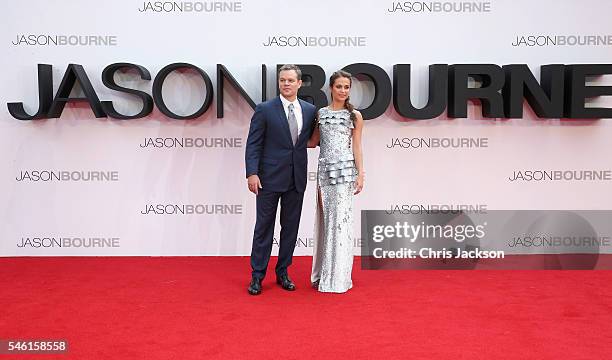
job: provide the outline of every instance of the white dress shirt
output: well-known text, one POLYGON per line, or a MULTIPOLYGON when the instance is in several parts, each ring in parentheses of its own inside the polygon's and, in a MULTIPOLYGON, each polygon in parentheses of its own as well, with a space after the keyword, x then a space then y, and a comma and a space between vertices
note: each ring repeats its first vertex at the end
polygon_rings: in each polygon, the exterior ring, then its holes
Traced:
POLYGON ((288 119, 289 115, 289 104, 293 104, 294 105, 294 109, 293 110, 296 118, 298 129, 298 137, 301 133, 303 125, 303 121, 302 110, 299 102, 297 96, 296 99, 292 102, 291 102, 283 97, 281 94, 280 97, 287 119, 288 119))

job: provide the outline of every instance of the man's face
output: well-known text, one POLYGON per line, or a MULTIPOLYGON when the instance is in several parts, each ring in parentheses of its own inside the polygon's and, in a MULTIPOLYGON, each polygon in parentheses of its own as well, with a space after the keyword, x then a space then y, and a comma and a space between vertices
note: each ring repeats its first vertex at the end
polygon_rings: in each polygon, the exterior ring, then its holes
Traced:
POLYGON ((292 98, 296 96, 298 91, 302 84, 302 80, 298 80, 298 76, 296 70, 284 70, 279 73, 279 88, 282 95, 286 98, 292 98))

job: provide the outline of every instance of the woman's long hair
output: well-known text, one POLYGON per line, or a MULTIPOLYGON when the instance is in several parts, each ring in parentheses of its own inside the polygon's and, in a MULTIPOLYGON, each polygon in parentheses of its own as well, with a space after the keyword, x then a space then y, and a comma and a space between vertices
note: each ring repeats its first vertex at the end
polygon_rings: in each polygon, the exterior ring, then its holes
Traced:
MULTIPOLYGON (((350 73, 343 70, 340 70, 336 71, 330 76, 329 83, 330 88, 333 88, 336 79, 341 78, 341 77, 348 78, 349 80, 350 85, 352 86, 352 76, 350 73)), ((344 103, 344 108, 347 109, 350 115, 351 120, 355 121, 356 117, 356 116, 353 111, 354 110, 354 106, 350 103, 350 97, 347 97, 344 103)), ((333 100, 333 94, 332 96, 332 102, 333 100)))

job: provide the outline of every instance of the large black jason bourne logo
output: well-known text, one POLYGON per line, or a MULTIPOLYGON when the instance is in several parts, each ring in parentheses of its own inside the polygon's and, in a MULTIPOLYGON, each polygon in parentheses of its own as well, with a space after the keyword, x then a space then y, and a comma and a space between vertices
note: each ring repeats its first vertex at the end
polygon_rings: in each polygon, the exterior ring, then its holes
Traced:
MULTIPOLYGON (((358 79, 368 78, 373 84, 374 93, 372 103, 360 110, 366 120, 374 119, 383 114, 391 103, 400 116, 416 120, 437 118, 446 111, 450 118, 467 118, 468 101, 475 100, 481 102, 483 118, 522 118, 524 100, 539 118, 558 118, 579 119, 612 118, 612 108, 587 106, 587 100, 612 94, 612 86, 587 86, 586 78, 612 75, 612 64, 559 64, 541 65, 539 82, 526 64, 497 65, 493 64, 434 64, 429 66, 429 88, 427 105, 418 109, 411 103, 411 64, 397 64, 393 66, 392 80, 380 66, 368 63, 354 63, 343 68, 358 79), (480 85, 476 87, 468 86, 468 79, 474 79, 480 85)), ((216 87, 205 71, 194 65, 186 63, 172 63, 160 70, 153 81, 151 94, 119 85, 114 80, 114 73, 135 70, 143 80, 151 80, 151 74, 144 66, 130 63, 112 63, 102 71, 102 82, 107 88, 139 98, 143 106, 137 114, 127 115, 118 112, 111 101, 100 101, 82 65, 72 63, 67 67, 57 92, 53 94, 52 65, 38 64, 38 86, 39 108, 35 114, 27 114, 21 101, 8 103, 8 110, 13 117, 20 120, 30 120, 60 117, 66 104, 70 102, 87 102, 96 117, 108 117, 125 120, 142 118, 150 114, 155 106, 168 118, 182 120, 198 118, 210 108, 216 90, 216 106, 218 119, 223 117, 223 89, 225 82, 231 84, 251 107, 255 109, 256 103, 224 65, 216 64, 216 87), (172 71, 190 68, 202 77, 206 92, 205 99, 198 110, 188 115, 176 115, 166 106, 162 94, 163 82, 172 71), (70 93, 77 83, 82 89, 84 97, 71 97, 70 93)), ((298 93, 299 97, 320 107, 329 103, 323 90, 327 77, 325 71, 318 65, 301 63, 304 84, 298 93)), ((261 100, 266 101, 266 65, 261 66, 261 100)))

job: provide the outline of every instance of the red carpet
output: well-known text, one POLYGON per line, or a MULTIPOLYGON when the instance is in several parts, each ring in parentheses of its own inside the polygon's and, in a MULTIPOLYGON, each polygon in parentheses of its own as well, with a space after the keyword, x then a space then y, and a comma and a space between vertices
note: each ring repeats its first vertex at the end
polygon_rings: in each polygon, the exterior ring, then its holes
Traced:
POLYGON ((612 325, 612 271, 361 271, 357 260, 354 273, 354 289, 343 295, 319 293, 309 287, 310 257, 297 257, 289 271, 299 289, 294 293, 287 292, 278 287, 271 275, 264 282, 263 294, 255 298, 245 292, 250 277, 248 257, 147 258, 143 257, 104 258, 62 258, 0 258, 0 274, 2 289, 0 296, 0 339, 67 339, 70 353, 63 355, 0 355, 0 359, 300 359, 585 359, 609 359, 612 349, 608 334, 612 325))

